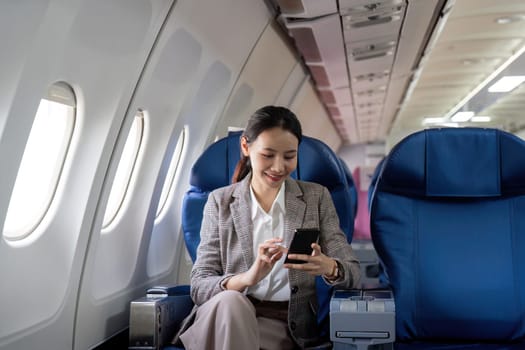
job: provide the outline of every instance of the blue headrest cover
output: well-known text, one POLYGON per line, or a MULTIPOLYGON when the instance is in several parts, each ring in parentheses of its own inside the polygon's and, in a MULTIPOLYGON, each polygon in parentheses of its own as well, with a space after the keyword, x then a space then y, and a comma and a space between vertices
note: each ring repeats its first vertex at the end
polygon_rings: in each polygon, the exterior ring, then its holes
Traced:
MULTIPOLYGON (((243 132, 234 132, 210 145, 197 160, 191 170, 190 185, 200 189, 202 191, 210 191, 230 184, 235 168, 240 157, 240 145, 239 138, 243 132), (225 167, 219 166, 224 158, 226 162, 225 167), (219 164, 216 160, 220 160, 219 164)), ((333 151, 324 143, 314 138, 304 136, 299 146, 298 169, 291 174, 291 178, 298 178, 318 183, 323 185, 331 191, 338 188, 347 185, 340 180, 346 179, 338 159, 333 151), (319 169, 325 169, 320 172, 319 169)))
POLYGON ((299 179, 318 183, 328 188, 330 192, 335 189, 346 186, 346 176, 341 165, 339 160, 333 151, 324 143, 316 139, 304 136, 300 145, 298 153, 298 165, 297 170, 299 179))
POLYGON ((240 134, 235 134, 221 139, 209 146, 196 161, 191 170, 190 185, 200 189, 202 191, 211 191, 217 188, 229 185, 238 161, 240 158, 240 149, 239 138, 240 134), (226 163, 222 163, 225 159, 226 163))
POLYGON ((525 142, 510 133, 495 129, 469 128, 445 128, 420 131, 405 138, 391 151, 386 161, 384 174, 379 186, 382 191, 407 195, 433 197, 491 197, 504 195, 525 193, 525 162, 516 162, 515 159, 525 156, 525 142))

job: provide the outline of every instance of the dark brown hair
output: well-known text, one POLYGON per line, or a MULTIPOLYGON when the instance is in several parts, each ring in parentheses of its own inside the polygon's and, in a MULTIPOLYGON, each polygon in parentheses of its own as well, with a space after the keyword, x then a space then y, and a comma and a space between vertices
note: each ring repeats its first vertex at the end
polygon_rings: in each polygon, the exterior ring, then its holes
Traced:
MULTIPOLYGON (((290 132, 295 135, 300 143, 302 138, 302 131, 300 122, 294 113, 285 107, 273 106, 265 106, 254 112, 252 116, 251 116, 245 129, 241 136, 241 140, 244 136, 248 144, 252 143, 263 131, 273 128, 278 127, 290 132)), ((235 168, 232 180, 233 183, 241 181, 251 170, 250 158, 246 156, 241 152, 241 157, 235 168)))

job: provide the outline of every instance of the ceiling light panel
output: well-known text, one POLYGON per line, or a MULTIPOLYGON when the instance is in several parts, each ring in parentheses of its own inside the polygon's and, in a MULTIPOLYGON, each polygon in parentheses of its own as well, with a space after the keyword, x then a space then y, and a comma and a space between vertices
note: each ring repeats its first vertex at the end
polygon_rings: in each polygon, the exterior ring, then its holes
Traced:
POLYGON ((444 118, 438 117, 427 117, 423 119, 422 123, 425 124, 436 124, 445 122, 444 118))
POLYGON ((504 76, 497 81, 488 88, 488 92, 495 93, 509 92, 513 90, 525 81, 525 75, 521 75, 519 76, 504 76))
POLYGON ((462 112, 458 112, 449 119, 453 122, 466 122, 470 120, 475 114, 473 111, 460 111, 462 112))
POLYGON ((489 116, 473 116, 470 121, 473 122, 489 122, 491 121, 491 117, 489 116))

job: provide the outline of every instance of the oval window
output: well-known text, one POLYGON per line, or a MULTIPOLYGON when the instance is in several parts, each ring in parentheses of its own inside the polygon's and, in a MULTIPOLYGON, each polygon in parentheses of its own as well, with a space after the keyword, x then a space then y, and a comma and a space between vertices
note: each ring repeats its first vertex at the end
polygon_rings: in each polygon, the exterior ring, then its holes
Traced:
POLYGON ((76 100, 74 92, 68 84, 62 82, 58 82, 50 86, 46 96, 40 101, 20 165, 8 208, 3 234, 6 239, 13 240, 18 240, 26 237, 36 229, 44 217, 50 206, 55 194, 71 140, 75 123, 76 111, 76 100))
POLYGON ((171 159, 169 168, 164 183, 159 201, 159 204, 157 208, 156 217, 158 217, 163 210, 165 206, 170 192, 173 184, 175 180, 175 176, 177 172, 182 155, 183 150, 185 142, 185 138, 187 126, 185 126, 182 130, 177 141, 177 143, 171 159))
POLYGON ((127 138, 119 163, 115 176, 104 216, 102 228, 107 228, 113 221, 117 215, 123 203, 130 184, 142 142, 144 133, 144 112, 139 110, 135 117, 127 138))

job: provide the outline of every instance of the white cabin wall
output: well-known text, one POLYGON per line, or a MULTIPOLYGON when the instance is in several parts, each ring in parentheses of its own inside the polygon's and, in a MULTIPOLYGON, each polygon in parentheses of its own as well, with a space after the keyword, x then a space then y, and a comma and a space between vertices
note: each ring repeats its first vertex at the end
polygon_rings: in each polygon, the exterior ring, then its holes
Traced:
POLYGON ((77 101, 77 118, 72 143, 54 201, 40 226, 26 238, 16 242, 0 239, 0 279, 2 283, 0 290, 0 349, 72 349, 77 297, 81 273, 90 233, 110 156, 119 130, 129 127, 123 120, 135 87, 161 24, 171 5, 171 1, 116 0, 111 2, 87 0, 68 1, 56 0, 43 2, 25 1, 5 2, 0 5, 2 32, 10 37, 2 42, 16 43, 0 57, 0 68, 8 72, 0 81, 0 90, 10 92, 2 95, 0 115, 1 127, 0 156, 3 166, 0 184, 0 219, 3 224, 12 189, 28 135, 39 103, 49 86, 58 81, 64 81, 74 89, 77 101))
MULTIPOLYGON (((43 0, 38 2, 27 1, 19 2, 10 1, 2 3, 2 11, 0 11, 0 28, 1 38, 6 38, 2 41, 2 55, 0 59, 0 75, 2 78, 0 82, 0 135, 4 134, 4 129, 8 120, 9 112, 12 107, 13 101, 17 92, 17 87, 20 81, 20 78, 24 71, 24 62, 30 59, 36 52, 37 47, 33 43, 39 40, 39 29, 46 26, 46 13, 51 2, 43 0), (23 21, 19 19, 26 19, 23 21)), ((29 114, 28 117, 21 120, 21 130, 27 129, 23 124, 32 122, 32 118, 29 114)), ((0 205, 1 213, 5 212, 4 206, 9 197, 6 198, 2 193, 0 205)), ((8 192, 13 186, 7 186, 8 192)), ((48 28, 48 32, 52 29, 48 28)))
MULTIPOLYGON (((144 109, 149 117, 147 142, 134 189, 118 222, 107 232, 100 232, 100 220, 104 213, 102 204, 97 215, 97 222, 94 226, 80 294, 75 349, 89 348, 128 326, 129 301, 145 294, 147 287, 160 283, 174 283, 184 281, 185 277, 178 277, 178 263, 184 256, 184 249, 180 234, 180 211, 182 198, 189 185, 189 170, 206 145, 210 135, 214 133, 219 116, 246 60, 269 19, 269 13, 264 3, 257 0, 233 0, 222 2, 179 0, 175 4, 151 54, 126 117, 131 120, 138 108, 144 109), (186 144, 192 146, 184 150, 176 179, 177 184, 170 194, 168 203, 159 217, 155 218, 160 193, 173 148, 183 128, 187 129, 186 144), (123 243, 126 249, 117 250, 123 243)), ((118 157, 112 161, 108 184, 110 184, 118 161, 118 157)), ((108 197, 110 185, 104 189, 102 201, 108 197)))
MULTIPOLYGON (((257 41, 244 65, 220 119, 209 138, 209 142, 226 135, 230 127, 237 128, 243 128, 251 114, 260 107, 271 104, 290 107, 298 116, 305 128, 305 134, 320 138, 336 150, 341 142, 338 135, 312 86, 311 80, 301 60, 292 49, 290 41, 276 21, 270 18, 267 24, 257 41), (320 120, 323 124, 328 121, 328 125, 319 132, 318 124, 320 120), (313 91, 309 93, 303 93, 308 89, 313 91)), ((182 283, 189 283, 189 273, 191 269, 191 260, 185 250, 179 257, 179 273, 178 280, 182 283)))
POLYGON ((273 21, 268 26, 260 38, 239 78, 217 129, 219 137, 225 136, 229 127, 243 128, 250 115, 260 107, 271 104, 286 106, 296 113, 302 124, 304 134, 321 139, 336 151, 341 146, 341 140, 327 112, 321 103, 311 80, 304 67, 301 59, 294 51, 289 40, 279 25, 273 21), (318 128, 321 123, 324 128, 318 128))
MULTIPOLYGON (((208 137, 208 143, 212 142, 217 138, 226 136, 229 127, 243 128, 251 114, 260 107, 271 104, 287 106, 291 103, 306 76, 306 73, 300 62, 291 49, 281 30, 272 18, 270 13, 266 10, 264 27, 257 38, 252 38, 254 45, 242 68, 220 118, 208 137)), ((179 255, 179 262, 178 281, 185 284, 189 283, 189 276, 192 264, 191 260, 185 249, 183 254, 179 255)), ((254 18, 252 17, 247 28, 252 27, 254 18)))
POLYGON ((275 105, 280 106, 288 106, 291 108, 293 102, 300 90, 305 81, 310 77, 307 72, 305 67, 301 61, 297 61, 293 69, 290 73, 285 83, 282 87, 277 98, 274 102, 275 105))
POLYGON ((268 103, 294 108, 305 128, 305 134, 321 138, 335 149, 339 147, 331 124, 317 135, 313 124, 327 121, 301 60, 263 2, 259 0, 230 0, 219 2, 200 0, 75 0, 23 1, 3 2, 0 6, 0 32, 10 36, 0 60, 0 159, 3 165, 0 186, 0 227, 4 221, 18 169, 39 102, 51 84, 61 80, 73 88, 77 101, 77 118, 72 143, 53 204, 41 227, 27 238, 14 244, 0 238, 0 264, 6 268, 16 262, 16 269, 0 268, 0 311, 0 349, 88 349, 96 346, 128 326, 129 302, 145 293, 146 288, 155 284, 187 282, 190 266, 180 234, 180 213, 182 197, 188 187, 191 165, 216 135, 225 135, 229 126, 244 126, 252 112, 268 103), (105 229, 101 227, 113 181, 129 130, 139 108, 146 116, 145 140, 127 195, 115 222, 105 229), (186 146, 175 179, 176 183, 160 216, 155 215, 161 191, 174 147, 183 128, 186 132, 186 146))
POLYGON ((336 152, 337 152, 342 143, 341 139, 330 118, 324 106, 321 102, 315 90, 312 79, 305 80, 292 103, 291 108, 297 115, 301 122, 304 134, 322 140, 336 152))
POLYGON ((216 129, 216 136, 222 137, 226 135, 229 127, 244 128, 248 119, 255 110, 266 105, 275 104, 280 94, 281 89, 285 86, 289 76, 294 70, 298 60, 282 36, 281 30, 274 21, 270 21, 258 40, 237 81, 232 94, 216 129))

